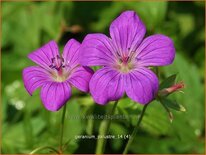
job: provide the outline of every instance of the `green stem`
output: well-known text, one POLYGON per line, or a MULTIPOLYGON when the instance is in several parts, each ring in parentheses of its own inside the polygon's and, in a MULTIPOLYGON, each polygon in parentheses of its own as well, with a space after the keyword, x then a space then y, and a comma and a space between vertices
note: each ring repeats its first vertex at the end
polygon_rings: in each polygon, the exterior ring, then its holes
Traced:
POLYGON ((66 103, 63 108, 62 116, 61 123, 60 137, 60 141, 59 152, 62 153, 63 153, 63 148, 62 150, 63 146, 63 139, 64 127, 64 123, 66 111, 66 103))
POLYGON ((60 152, 54 148, 47 146, 42 146, 44 147, 39 147, 34 150, 28 154, 34 154, 38 152, 39 151, 46 149, 48 149, 58 154, 60 154, 60 152))
POLYGON ((128 150, 134 139, 138 131, 140 124, 145 113, 146 109, 149 104, 146 104, 143 108, 143 109, 139 118, 137 124, 134 129, 131 136, 130 137, 123 152, 123 154, 127 154, 128 150))
POLYGON ((106 143, 107 141, 105 137, 104 139, 105 135, 107 135, 108 134, 111 123, 111 117, 114 113, 117 106, 118 101, 116 101, 113 106, 111 111, 108 114, 108 115, 110 119, 109 119, 102 121, 101 126, 100 124, 100 129, 99 134, 101 134, 102 138, 99 138, 97 142, 96 153, 97 154, 103 154, 105 149, 106 143))

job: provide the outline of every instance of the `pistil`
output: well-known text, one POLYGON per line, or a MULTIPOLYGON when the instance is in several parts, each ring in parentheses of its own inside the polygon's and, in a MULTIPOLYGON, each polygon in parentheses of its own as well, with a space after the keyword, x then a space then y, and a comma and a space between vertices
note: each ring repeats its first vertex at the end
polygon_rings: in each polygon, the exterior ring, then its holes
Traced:
POLYGON ((133 69, 134 65, 133 62, 134 64, 133 60, 134 56, 134 52, 132 52, 127 56, 124 55, 122 56, 119 55, 119 60, 117 66, 115 68, 119 70, 119 71, 123 73, 127 73, 133 69))
POLYGON ((68 76, 66 72, 65 74, 65 70, 64 67, 65 69, 64 59, 62 58, 58 55, 57 56, 51 59, 52 64, 50 66, 48 66, 54 70, 53 72, 52 70, 52 75, 56 81, 61 82, 65 81, 66 80, 68 76))

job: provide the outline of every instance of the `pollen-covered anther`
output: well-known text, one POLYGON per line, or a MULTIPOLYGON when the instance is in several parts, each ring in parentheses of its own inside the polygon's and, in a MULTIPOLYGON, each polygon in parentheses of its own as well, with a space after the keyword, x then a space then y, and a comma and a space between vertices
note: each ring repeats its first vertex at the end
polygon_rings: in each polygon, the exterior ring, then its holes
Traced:
POLYGON ((52 63, 49 67, 53 69, 55 69, 59 71, 60 69, 65 67, 66 66, 62 63, 64 63, 64 59, 58 55, 57 56, 52 58, 51 61, 52 63))

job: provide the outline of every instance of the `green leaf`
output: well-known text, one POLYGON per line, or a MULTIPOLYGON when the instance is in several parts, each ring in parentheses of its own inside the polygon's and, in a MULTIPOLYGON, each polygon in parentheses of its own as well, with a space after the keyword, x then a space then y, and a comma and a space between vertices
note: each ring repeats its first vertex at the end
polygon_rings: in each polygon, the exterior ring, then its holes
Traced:
POLYGON ((160 85, 159 90, 162 90, 163 88, 167 88, 173 85, 174 83, 175 85, 175 82, 177 74, 174 74, 170 76, 165 79, 160 85))
POLYGON ((186 111, 186 110, 183 105, 179 104, 175 101, 173 101, 167 98, 161 98, 161 100, 159 101, 163 102, 161 103, 168 107, 174 110, 178 111, 182 111, 182 112, 186 111))
POLYGON ((118 111, 118 115, 119 114, 123 115, 125 119, 123 120, 119 120, 121 121, 127 126, 129 126, 129 122, 130 123, 134 126, 135 126, 137 121, 137 117, 141 110, 142 107, 143 106, 131 100, 131 99, 127 97, 122 99, 121 99, 118 104, 117 107, 118 111), (125 120, 126 118, 126 122, 125 120))
MULTIPOLYGON (((118 3, 113 2, 110 6, 103 10, 99 13, 99 18, 98 22, 92 23, 91 25, 92 29, 93 29, 98 32, 99 31, 104 31, 109 26, 112 21, 113 20, 115 19, 124 7, 125 6, 122 2, 118 2, 118 3), (108 18, 105 18, 106 17, 108 18)), ((106 31, 107 33, 108 31, 108 29, 106 31)))
MULTIPOLYGON (((62 23, 64 22, 64 15, 65 7, 70 5, 72 3, 68 3, 61 6, 61 3, 53 2, 43 2, 38 4, 36 3, 21 3, 21 5, 14 3, 9 4, 5 3, 3 10, 10 10, 8 11, 4 11, 4 15, 3 18, 4 20, 2 28, 2 33, 4 41, 3 42, 3 46, 11 46, 12 50, 14 50, 10 52, 17 53, 25 57, 30 52, 36 49, 42 45, 50 40, 62 37, 63 33, 62 23), (21 36, 22 40, 18 37, 21 36), (14 15, 9 15, 13 13, 14 15), (13 28, 15 24, 15 29, 13 28)), ((7 51, 2 51, 5 52, 7 51)))
POLYGON ((143 131, 147 131, 148 133, 153 135, 155 136, 166 135, 170 135, 172 134, 171 129, 171 124, 168 120, 168 116, 166 111, 161 107, 162 105, 158 103, 160 102, 155 101, 151 103, 150 104, 147 109, 144 116, 142 121, 140 125, 143 129, 143 131))
POLYGON ((137 12, 146 25, 146 26, 150 31, 154 31, 155 28, 162 25, 161 24, 165 17, 167 9, 167 2, 123 2, 113 2, 112 4, 101 12, 99 14, 99 19, 97 23, 94 23, 91 25, 94 30, 97 31, 101 31, 105 30, 115 18, 125 10, 133 10, 137 12))
POLYGON ((2 128, 2 145, 3 151, 7 153, 7 152, 14 153, 18 152, 20 153, 24 148, 25 150, 25 140, 23 135, 25 134, 23 128, 22 123, 17 123, 12 125, 8 123, 4 122, 2 128))
POLYGON ((128 135, 128 132, 124 126, 113 121, 111 124, 111 128, 110 133, 111 134, 115 136, 115 139, 111 139, 112 142, 110 143, 113 145, 111 145, 114 150, 118 150, 121 149, 122 143, 123 145, 123 140, 127 140, 125 139, 129 140, 127 138, 123 138, 128 135))

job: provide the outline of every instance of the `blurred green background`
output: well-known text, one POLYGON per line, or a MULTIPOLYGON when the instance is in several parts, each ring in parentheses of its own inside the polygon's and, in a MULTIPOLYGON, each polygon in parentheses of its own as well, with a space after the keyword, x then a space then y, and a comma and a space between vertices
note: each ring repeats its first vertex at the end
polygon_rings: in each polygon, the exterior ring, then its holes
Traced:
MULTIPOLYGON (((29 53, 51 40, 56 40, 62 50, 63 46, 70 38, 74 38, 81 42, 87 33, 99 32, 108 34, 108 29, 111 21, 119 15, 123 11, 128 9, 135 10, 144 22, 147 28, 147 35, 161 33, 170 36, 174 41, 177 53, 176 58, 173 64, 169 66, 160 68, 161 82, 165 77, 178 72, 178 81, 185 81, 186 87, 183 94, 179 93, 170 96, 186 107, 187 112, 182 112, 172 111, 174 115, 173 123, 169 122, 167 113, 164 109, 158 102, 154 102, 148 107, 139 132, 128 153, 204 153, 205 134, 204 123, 204 65, 205 49, 204 44, 205 40, 204 17, 204 2, 2 2, 2 36, 1 49, 2 53, 1 57, 2 81, 2 106, 1 110, 3 117, 2 122, 2 153, 27 153, 40 146, 52 146, 58 148, 59 135, 61 114, 62 110, 54 113, 45 110, 40 100, 39 91, 36 91, 32 97, 28 95, 23 85, 22 78, 22 69, 26 67, 35 64, 26 57, 29 53)), ((75 140, 75 135, 97 135, 101 120, 87 119, 69 119, 70 117, 78 115, 87 116, 94 114, 99 114, 104 115, 106 111, 111 105, 104 106, 94 105, 92 98, 88 95, 74 89, 72 98, 67 102, 67 109, 64 142, 67 142, 65 153, 94 153, 95 150, 96 140, 75 140)), ((131 133, 137 121, 137 117, 140 113, 143 106, 133 102, 127 98, 123 98, 120 102, 115 113, 118 114, 130 115, 127 120, 123 119, 113 120, 111 127, 110 134, 117 135, 126 135, 131 133)), ((109 140, 106 147, 106 153, 121 153, 127 140, 128 139, 116 139, 114 140, 109 140)), ((47 149, 38 153, 49 153, 47 149)))

